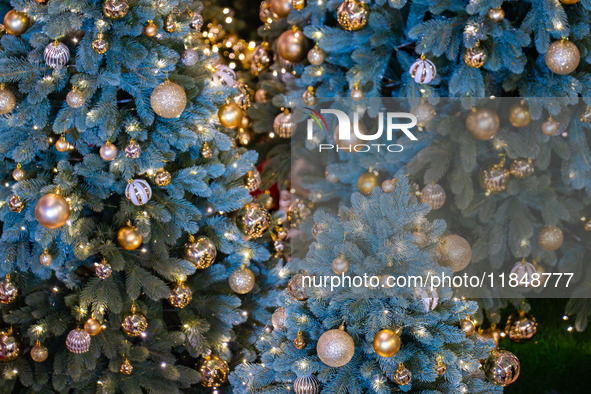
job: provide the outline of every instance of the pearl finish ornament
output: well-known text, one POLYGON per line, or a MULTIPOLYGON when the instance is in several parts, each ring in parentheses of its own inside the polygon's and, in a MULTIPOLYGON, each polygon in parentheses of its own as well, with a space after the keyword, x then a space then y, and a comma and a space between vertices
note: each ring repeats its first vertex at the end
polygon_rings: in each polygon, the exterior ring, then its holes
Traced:
POLYGON ((120 19, 126 16, 129 10, 129 5, 127 0, 105 0, 103 8, 104 15, 111 19, 116 19, 114 20, 120 19))
POLYGON ((136 311, 135 305, 132 305, 131 313, 126 316, 123 320, 121 324, 122 328, 126 334, 132 337, 136 337, 145 331, 148 327, 148 323, 144 315, 136 311))
POLYGON ((514 176, 519 179, 523 179, 528 177, 534 173, 535 169, 532 162, 532 159, 519 158, 512 161, 510 169, 510 173, 514 176))
POLYGON ((320 394, 320 383, 318 379, 313 375, 306 375, 304 376, 297 377, 294 381, 293 385, 293 389, 295 394, 320 394))
POLYGON ((104 35, 101 31, 100 33, 98 33, 97 37, 92 43, 92 47, 95 52, 100 55, 104 54, 108 51, 109 47, 109 43, 105 40, 104 35))
POLYGON ((27 15, 23 12, 15 10, 11 10, 6 13, 3 23, 4 28, 9 34, 13 35, 18 36, 26 32, 30 25, 30 21, 27 15))
POLYGON ((118 244, 124 249, 129 251, 137 249, 141 245, 143 240, 143 236, 139 233, 135 227, 129 223, 118 230, 117 239, 118 244))
POLYGON ((10 113, 15 108, 16 104, 16 98, 13 92, 7 88, 6 88, 4 84, 0 84, 0 115, 4 115, 10 113))
POLYGON ((288 292, 293 299, 300 301, 304 301, 308 299, 307 288, 303 286, 303 279, 304 275, 300 274, 296 274, 289 280, 287 288, 288 292))
POLYGON ((196 238, 189 236, 189 242, 186 246, 185 254, 187 259, 194 265, 196 269, 205 269, 212 265, 215 260, 217 253, 214 243, 208 238, 204 236, 199 236, 196 238))
POLYGON ((341 254, 341 255, 335 258, 332 262, 331 267, 334 273, 338 275, 340 275, 348 272, 350 268, 350 264, 348 260, 346 258, 344 254, 341 254))
POLYGON ((194 66, 194 65, 198 63, 199 59, 199 54, 196 50, 192 49, 188 49, 184 50, 181 56, 181 60, 183 64, 184 65, 188 67, 194 66))
POLYGON ((66 97, 66 101, 69 106, 73 108, 79 108, 84 105, 85 99, 84 94, 77 89, 75 88, 68 93, 66 97))
POLYGON ((373 347, 375 352, 382 357, 391 357, 395 355, 400 349, 401 343, 398 333, 392 330, 388 329, 383 329, 377 333, 374 337, 373 342, 373 347))
POLYGON ((351 336, 344 331, 344 326, 339 329, 332 329, 322 334, 318 340, 317 345, 317 352, 318 356, 323 363, 331 367, 341 367, 347 364, 353 357, 355 349, 355 345, 351 336))
POLYGON ((311 64, 315 66, 320 66, 325 61, 326 55, 325 51, 318 47, 318 45, 316 45, 307 53, 307 58, 310 63, 311 64))
POLYGON ((48 349, 38 341, 37 342, 31 349, 30 354, 30 355, 33 361, 38 362, 44 362, 48 357, 48 349))
POLYGON ((105 258, 104 257, 100 263, 94 263, 95 271, 96 275, 101 279, 106 279, 111 276, 112 272, 112 268, 110 264, 107 262, 105 258))
POLYGON ((235 292, 239 294, 245 294, 250 292, 254 288, 255 282, 255 275, 249 268, 243 267, 234 271, 233 271, 229 277, 228 282, 231 289, 235 292))
POLYGON ((10 277, 7 275, 5 279, 0 282, 0 302, 3 304, 8 304, 15 300, 18 294, 18 290, 14 284, 10 281, 10 277))
POLYGON ((81 354, 86 352, 89 350, 91 342, 91 338, 89 334, 85 330, 77 328, 70 331, 66 339, 66 345, 69 351, 76 354, 81 354))
POLYGON ((474 322, 470 319, 462 319, 460 322, 460 328, 465 332, 466 336, 470 336, 474 334, 476 330, 476 328, 474 322))
POLYGON ((365 195, 370 195, 375 187, 379 186, 378 176, 373 172, 365 172, 360 175, 357 182, 357 187, 359 191, 365 195))
POLYGON ((560 123, 552 118, 553 117, 549 117, 547 121, 543 123, 541 127, 542 131, 545 135, 551 136, 555 136, 560 130, 560 123))
POLYGON ((0 331, 0 362, 8 362, 16 360, 20 355, 21 350, 20 345, 17 339, 14 335, 11 329, 0 331))
POLYGON ((549 47, 544 58, 546 64, 551 71, 556 74, 563 75, 569 74, 576 70, 579 64, 581 56, 579 50, 575 44, 565 39, 553 42, 549 47))
POLYGON ((221 125, 227 128, 234 129, 240 126, 244 113, 240 106, 233 102, 227 102, 219 107, 218 113, 218 117, 221 125))
POLYGON ((545 226, 539 231, 538 236, 538 243, 543 250, 550 251, 554 251, 558 249, 562 246, 564 238, 563 233, 561 229, 555 226, 545 226))
POLYGON ((345 30, 352 31, 357 31, 363 29, 368 23, 369 13, 370 9, 368 4, 355 0, 345 0, 337 9, 337 16, 338 22, 345 30))
POLYGON ((278 19, 286 18, 289 14, 292 8, 291 0, 270 0, 270 3, 269 3, 272 14, 278 19))
POLYGON ((50 266, 53 260, 52 256, 46 248, 40 256, 40 264, 44 266, 50 266))
POLYGON ((179 282, 171 291, 171 293, 169 297, 169 301, 173 306, 181 309, 188 305, 192 299, 192 292, 190 288, 186 284, 179 282))
POLYGON ((488 58, 485 51, 481 46, 477 44, 477 45, 472 48, 467 48, 464 52, 463 58, 465 63, 469 66, 473 68, 479 68, 483 66, 486 62, 488 58))
POLYGON ((258 76, 262 73, 268 70, 272 62, 273 58, 273 52, 269 46, 267 42, 262 42, 261 45, 257 46, 254 50, 252 54, 251 63, 251 72, 254 76, 258 76))
POLYGON ((307 49, 307 40, 303 33, 295 26, 290 30, 288 30, 281 34, 277 40, 277 52, 282 58, 290 62, 297 63, 305 58, 307 49))
POLYGON ((433 62, 423 56, 422 56, 414 62, 411 66, 409 72, 412 78, 416 83, 425 84, 429 83, 435 78, 437 73, 436 68, 433 62))
POLYGON ((421 202, 430 205, 431 209, 434 210, 440 209, 445 204, 446 198, 446 193, 442 186, 438 184, 428 184, 422 189, 421 194, 421 202))
POLYGON ((520 363, 517 357, 508 351, 502 350, 494 349, 484 364, 482 368, 488 381, 494 384, 504 387, 516 381, 520 373, 520 363))
POLYGON ((526 313, 522 310, 521 310, 509 316, 505 326, 505 333, 513 342, 520 343, 524 343, 531 340, 537 332, 537 323, 533 315, 526 313))
POLYGON ((156 173, 154 177, 154 181, 157 186, 162 187, 166 187, 171 181, 171 174, 163 168, 160 168, 156 173))
POLYGON ((523 127, 528 125, 531 121, 531 115, 528 106, 524 102, 520 102, 515 104, 510 108, 509 113, 509 120, 512 125, 516 127, 523 127))
POLYGON ((99 152, 102 159, 106 161, 111 161, 115 159, 117 155, 118 151, 115 145, 108 141, 102 146, 101 147, 99 152))
POLYGON ((125 148, 124 152, 127 158, 136 159, 140 157, 141 153, 141 148, 139 144, 132 138, 129 143, 127 147, 125 148))
POLYGON ((489 9, 488 16, 492 21, 496 23, 500 22, 505 18, 505 14, 504 10, 501 7, 497 8, 489 9))
POLYGON ((471 261, 472 253, 470 245, 464 238, 458 235, 452 234, 453 235, 448 235, 441 239, 437 249, 441 257, 439 262, 443 265, 452 268, 453 272, 457 272, 466 268, 471 261))
POLYGON ((15 195, 12 195, 8 201, 8 206, 11 211, 16 213, 20 213, 25 207, 25 203, 19 196, 15 195))
POLYGON ((412 374, 409 370, 404 367, 403 363, 400 363, 398 368, 394 375, 393 379, 398 385, 402 386, 406 385, 410 383, 412 379, 412 374))
POLYGON ((247 203, 237 212, 236 219, 236 224, 239 230, 246 236, 252 238, 260 238, 268 228, 270 224, 270 216, 269 212, 257 203, 247 203))
POLYGON ((224 360, 214 354, 207 356, 195 366, 200 373, 202 378, 201 380, 201 384, 206 387, 218 387, 225 383, 229 373, 229 369, 228 365, 224 360))
POLYGON ((292 135, 295 128, 295 123, 293 122, 291 113, 286 109, 285 111, 277 115, 274 120, 273 124, 273 128, 276 134, 281 138, 290 138, 292 135))
POLYGON ((145 26, 144 29, 144 34, 149 37, 153 37, 157 34, 158 30, 158 29, 155 23, 151 20, 149 20, 145 26))
POLYGON ((85 323, 84 325, 84 329, 89 335, 94 336, 100 333, 102 329, 102 325, 101 324, 97 319, 93 318, 89 318, 85 323))
POLYGON ((67 64, 70 59, 70 51, 66 45, 56 40, 48 45, 46 47, 44 51, 44 60, 48 66, 55 69, 60 68, 67 64))
POLYGON ((274 312, 272 315, 272 322, 273 328, 277 330, 285 328, 287 320, 287 313, 285 308, 283 307, 278 307, 274 312))
POLYGON ((473 137, 478 140, 491 140, 497 133, 500 126, 500 120, 496 112, 487 108, 478 108, 469 113, 466 119, 465 126, 473 137))
POLYGON ((139 206, 145 205, 151 198, 152 192, 150 185, 145 180, 141 179, 134 180, 130 180, 126 188, 125 195, 127 199, 131 201, 134 205, 139 206))
POLYGON ((184 89, 179 85, 168 80, 155 87, 151 95, 151 99, 150 99, 152 108, 157 115, 169 119, 178 117, 184 110, 187 103, 187 98, 184 89))
POLYGON ((69 148, 70 146, 68 142, 64 136, 62 135, 56 142, 55 146, 58 151, 64 153, 62 152, 66 152, 69 148))
POLYGON ((48 193, 40 198, 37 203, 35 209, 35 216, 39 223, 43 226, 50 229, 56 229, 61 227, 66 224, 66 223, 70 217, 70 207, 68 201, 62 196, 56 193, 48 193))

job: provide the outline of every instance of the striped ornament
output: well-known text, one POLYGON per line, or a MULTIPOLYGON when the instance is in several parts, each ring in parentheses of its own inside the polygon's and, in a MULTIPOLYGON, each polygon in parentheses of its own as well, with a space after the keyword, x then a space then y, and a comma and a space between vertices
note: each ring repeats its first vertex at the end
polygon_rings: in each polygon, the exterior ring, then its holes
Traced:
POLYGON ((67 46, 60 42, 56 41, 46 46, 44 53, 44 59, 47 65, 52 68, 60 68, 68 62, 70 58, 70 52, 67 46))
POLYGON ((423 304, 423 308, 425 312, 429 312, 430 310, 434 310, 438 304, 438 295, 435 289, 430 287, 426 288, 416 287, 416 292, 423 304))
POLYGON ((150 199, 152 195, 152 191, 150 185, 145 180, 140 179, 136 180, 132 180, 127 184, 125 195, 134 205, 139 206, 146 204, 150 199))
POLYGON ((524 260, 517 262, 514 266, 510 273, 513 274, 517 274, 518 286, 523 287, 530 287, 525 283, 530 283, 533 279, 532 275, 537 272, 536 267, 532 263, 528 262, 524 260))
POLYGON ((318 394, 320 391, 320 383, 318 379, 313 375, 307 375, 296 378, 293 384, 294 393, 299 394, 318 394))
POLYGON ((414 62, 411 67, 409 73, 416 83, 425 84, 429 83, 435 78, 436 74, 436 68, 433 62, 423 57, 421 57, 414 62))

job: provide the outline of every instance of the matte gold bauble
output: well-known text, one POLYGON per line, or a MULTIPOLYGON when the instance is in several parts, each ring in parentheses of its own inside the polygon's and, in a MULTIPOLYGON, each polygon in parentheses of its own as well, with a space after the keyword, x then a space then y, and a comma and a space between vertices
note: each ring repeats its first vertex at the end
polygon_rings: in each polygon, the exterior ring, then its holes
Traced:
POLYGON ((396 354, 399 350, 401 345, 400 336, 394 331, 389 329, 385 329, 380 331, 374 336, 373 343, 373 347, 375 352, 379 355, 383 357, 391 357, 396 354))
POLYGON ((255 275, 249 268, 243 267, 232 272, 228 279, 229 287, 235 292, 239 294, 245 294, 250 292, 254 288, 255 282, 255 275))
POLYGON ((485 64, 487 60, 487 56, 485 50, 481 46, 477 45, 472 48, 467 48, 465 49, 463 58, 465 63, 469 66, 475 68, 480 68, 485 64))
POLYGON ((168 80, 156 86, 152 92, 150 101, 152 108, 156 114, 164 118, 169 118, 167 119, 178 117, 185 109, 187 102, 187 97, 183 88, 179 85, 168 80))
POLYGON ((541 229, 538 234, 538 243, 543 250, 550 251, 554 251, 561 247, 563 243, 564 238, 563 233, 561 229, 555 226, 546 226, 541 229))
POLYGON ((70 207, 68 201, 61 195, 54 193, 48 193, 40 198, 37 203, 35 209, 35 216, 39 223, 46 228, 55 229, 62 227, 67 222, 70 217, 70 207))
POLYGON ((4 28, 9 34, 13 35, 18 36, 26 32, 29 27, 30 20, 26 14, 22 12, 14 10, 10 10, 4 17, 4 28))
POLYGON ((500 126, 500 120, 497 113, 487 108, 478 108, 469 113, 465 123, 468 130, 473 137, 478 140, 491 140, 497 133, 500 126))
POLYGON ((516 127, 523 127, 528 125, 531 121, 531 115, 528 107, 525 103, 522 102, 514 104, 510 109, 509 112, 509 120, 512 125, 516 127))
POLYGON ((521 310, 509 316, 505 326, 505 334, 514 342, 519 343, 523 343, 527 342, 533 338, 537 331, 537 325, 538 325, 534 316, 521 310))
POLYGON ((357 187, 359 191, 365 195, 371 194, 374 188, 379 185, 378 176, 373 172, 365 172, 359 176, 357 183, 357 187))
POLYGON ((505 14, 504 10, 501 7, 497 8, 489 9, 488 16, 492 21, 496 23, 500 22, 505 18, 505 14))
POLYGON ((93 318, 89 318, 85 323, 84 325, 84 329, 88 334, 92 336, 96 335, 100 333, 102 329, 102 325, 101 324, 97 319, 93 318))
POLYGON ((352 337, 342 329, 332 329, 322 334, 318 340, 317 345, 317 353, 321 361, 325 364, 331 367, 340 367, 346 365, 353 357, 355 349, 355 345, 352 337))
POLYGON ((84 105, 85 99, 84 94, 77 89, 75 88, 68 92, 68 93, 66 97, 66 101, 69 106, 73 108, 79 108, 84 105))
POLYGON ((224 360, 217 356, 212 354, 213 355, 206 356, 201 362, 196 365, 196 369, 201 373, 201 384, 206 387, 218 387, 225 383, 228 377, 229 370, 228 364, 224 360))
POLYGON ((300 62, 302 60, 306 57, 307 45, 307 40, 303 33, 295 26, 290 30, 288 30, 281 34, 277 41, 277 53, 284 59, 294 63, 300 62))
POLYGON ((16 181, 20 181, 24 180, 26 176, 26 172, 22 169, 22 167, 19 162, 16 168, 13 172, 12 175, 14 180, 16 181))
POLYGON ((31 349, 30 354, 30 355, 34 362, 41 362, 45 361, 48 357, 48 349, 38 341, 37 342, 31 349))
POLYGON ((348 260, 346 258, 344 254, 341 254, 341 255, 335 258, 332 262, 331 267, 334 273, 338 275, 340 275, 348 272, 350 268, 350 264, 348 260))
POLYGON ((120 368, 120 371, 122 374, 129 375, 132 373, 133 369, 133 367, 127 358, 125 358, 120 368))
POLYGON ((0 331, 0 362, 8 362, 13 361, 19 357, 21 352, 20 345, 17 339, 14 335, 11 329, 0 331))
POLYGON ((127 0, 105 0, 103 7, 103 11, 105 15, 109 18, 117 20, 122 18, 126 16, 128 12, 129 8, 129 4, 128 4, 127 0))
POLYGON ((152 37, 156 35, 158 31, 158 29, 157 27, 152 20, 149 20, 147 24, 145 25, 144 30, 144 34, 149 37, 152 37))
POLYGON ((70 146, 68 142, 63 135, 57 140, 55 146, 57 151, 62 152, 62 153, 67 151, 68 150, 70 146))
POLYGON ((4 115, 9 113, 15 108, 16 104, 16 98, 13 92, 7 88, 6 88, 4 84, 0 84, 0 115, 4 115))
POLYGON ((483 370, 488 381, 499 386, 504 387, 516 381, 520 373, 520 363, 517 357, 508 351, 502 350, 494 349, 482 367, 483 370))
POLYGON ((474 334, 476 329, 475 325, 473 321, 469 319, 462 319, 460 322, 460 328, 465 332, 466 336, 470 336, 474 334))
POLYGON ((270 9, 273 14, 277 19, 281 19, 287 17, 292 8, 291 0, 270 0, 270 9))
POLYGON ((357 31, 363 29, 368 23, 369 14, 370 8, 368 4, 355 0, 346 0, 337 8, 337 16, 338 22, 345 30, 352 31, 357 31))
POLYGON ((545 55, 545 62, 548 67, 553 73, 561 75, 569 74, 575 70, 579 64, 581 56, 579 50, 575 44, 565 39, 554 42, 550 45, 545 55))
POLYGON ((452 234, 453 235, 448 235, 441 239, 437 249, 441 257, 440 260, 441 265, 449 267, 455 272, 465 269, 471 261, 472 253, 470 245, 464 238, 458 235, 452 234))
POLYGON ((115 145, 108 141, 100 148, 100 155, 103 160, 107 161, 111 161, 116 158, 118 151, 115 145))
POLYGON ((242 119, 244 115, 244 111, 240 107, 240 106, 233 102, 227 102, 221 106, 218 111, 218 117, 221 125, 227 128, 233 129, 239 127, 241 124, 242 119))
POLYGON ((560 123, 551 117, 549 117, 547 121, 543 123, 541 127, 542 131, 545 135, 552 136, 556 135, 560 130, 560 123))
POLYGON ((128 224, 118 229, 117 239, 118 243, 123 249, 131 251, 136 249, 140 247, 143 240, 143 236, 138 232, 136 228, 129 224, 128 224))

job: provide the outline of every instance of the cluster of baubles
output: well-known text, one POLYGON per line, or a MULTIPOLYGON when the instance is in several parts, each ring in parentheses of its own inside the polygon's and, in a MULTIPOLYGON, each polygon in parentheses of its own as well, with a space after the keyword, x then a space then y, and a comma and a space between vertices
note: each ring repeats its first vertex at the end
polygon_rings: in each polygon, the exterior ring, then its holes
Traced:
POLYGON ((498 194, 506 190, 508 186, 511 174, 517 179, 524 179, 532 175, 536 171, 531 158, 518 158, 511 161, 510 169, 506 169, 506 162, 504 157, 498 162, 487 163, 480 171, 479 176, 479 183, 486 195, 498 194))

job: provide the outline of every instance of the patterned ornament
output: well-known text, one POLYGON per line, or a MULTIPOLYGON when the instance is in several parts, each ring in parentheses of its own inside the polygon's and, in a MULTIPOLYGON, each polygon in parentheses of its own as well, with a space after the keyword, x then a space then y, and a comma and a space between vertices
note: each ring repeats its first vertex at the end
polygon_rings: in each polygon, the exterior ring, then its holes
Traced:
POLYGON ((531 121, 531 115, 528 106, 522 101, 513 105, 512 105, 509 111, 509 120, 512 125, 516 127, 524 127, 528 125, 531 121))
POLYGON ((370 195, 375 187, 379 185, 378 177, 373 171, 369 171, 361 174, 358 179, 357 183, 357 187, 359 191, 365 195, 370 195))
POLYGON ((20 345, 17 339, 13 333, 11 329, 0 331, 0 362, 9 362, 17 359, 20 355, 21 350, 20 345))
POLYGON ((344 274, 348 272, 350 268, 350 264, 348 260, 346 258, 344 254, 341 254, 332 261, 331 266, 332 269, 335 274, 340 275, 344 274))
POLYGON ((562 38, 561 40, 553 42, 549 47, 545 55, 545 63, 552 72, 559 75, 564 75, 572 73, 578 67, 581 57, 580 52, 576 45, 570 41, 562 38))
POLYGON ((253 192, 257 190, 261 185, 262 181, 260 172, 255 168, 253 170, 249 170, 247 173, 245 181, 246 188, 251 192, 253 192))
POLYGON ((508 351, 502 350, 494 349, 489 357, 483 365, 483 370, 488 381, 494 384, 504 387, 516 381, 520 373, 520 363, 517 357, 508 351))
POLYGON ((0 302, 3 304, 8 304, 15 300, 18 294, 18 290, 15 285, 11 281, 9 275, 6 275, 5 279, 0 282, 0 302))
POLYGON ((215 260, 217 253, 214 243, 208 238, 204 236, 199 236, 196 238, 189 236, 189 243, 185 245, 186 250, 185 251, 186 258, 194 265, 196 269, 205 269, 212 265, 215 260))
POLYGON ((133 367, 127 358, 124 358, 124 360, 122 364, 121 363, 120 371, 122 374, 129 375, 132 373, 133 369, 133 367))
POLYGON ((169 301, 173 306, 181 309, 188 305, 192 299, 192 291, 188 286, 181 282, 179 282, 171 291, 171 293, 169 297, 169 301))
POLYGON ((272 315, 272 322, 273 328, 277 330, 285 328, 287 320, 287 313, 286 308, 282 307, 278 307, 274 312, 272 315))
POLYGON ((134 205, 139 206, 145 205, 151 198, 152 194, 151 188, 147 181, 140 179, 136 179, 129 181, 125 191, 125 195, 127 199, 131 201, 134 205))
POLYGON ((293 389, 295 394, 320 394, 320 383, 318 379, 313 375, 306 375, 304 376, 297 377, 294 381, 293 385, 293 389))
POLYGON ((448 235, 441 239, 437 249, 440 255, 440 264, 452 268, 453 272, 457 272, 466 268, 471 261, 472 253, 470 245, 464 238, 458 235, 452 234, 453 235, 448 235))
POLYGON ((474 322, 469 318, 465 319, 460 320, 460 326, 461 330, 465 332, 466 336, 470 336, 474 334, 476 330, 476 328, 474 322))
POLYGON ((154 181, 157 186, 162 187, 166 187, 171 181, 171 174, 163 168, 160 168, 156 173, 154 177, 154 181))
POLYGON ((287 287, 289 295, 294 299, 300 301, 304 301, 308 299, 307 288, 303 286, 303 282, 304 274, 295 274, 290 280, 287 287))
POLYGON ((323 363, 331 367, 340 367, 346 365, 353 357, 355 349, 355 345, 352 338, 344 329, 344 324, 338 329, 332 329, 322 334, 318 340, 317 345, 317 352, 318 356, 323 363))
POLYGON ((173 82, 166 80, 166 81, 156 86, 152 92, 150 101, 152 108, 157 115, 169 119, 178 117, 185 109, 187 102, 186 94, 183 88, 179 85, 173 82))
POLYGON ((284 138, 290 138, 295 130, 295 123, 293 122, 291 113, 286 109, 281 113, 275 117, 273 124, 273 128, 275 132, 279 137, 284 138))
POLYGON ((269 46, 268 42, 262 42, 261 45, 257 46, 252 53, 251 68, 250 68, 252 75, 257 76, 264 72, 268 70, 272 63, 273 59, 273 52, 269 46))
POLYGON ((524 259, 516 263, 512 269, 510 273, 517 275, 517 285, 523 287, 528 287, 528 285, 533 279, 532 275, 537 272, 536 267, 532 263, 528 262, 524 259))
POLYGON ((109 43, 105 40, 103 32, 99 32, 96 39, 92 41, 92 47, 95 52, 100 55, 104 54, 108 51, 109 47, 109 43))
POLYGON ((561 229, 555 226, 546 226, 539 230, 538 237, 538 243, 543 250, 550 251, 554 251, 561 247, 563 243, 564 238, 563 233, 561 229))
POLYGON ((307 105, 312 106, 316 104, 317 100, 314 90, 313 86, 309 86, 302 96, 302 99, 305 105, 307 105))
POLYGON ((429 103, 423 100, 419 104, 411 108, 410 112, 416 116, 417 120, 417 125, 420 130, 425 127, 433 120, 436 115, 436 111, 434 107, 429 103))
POLYGON ((255 276, 253 272, 249 269, 245 267, 240 268, 232 272, 228 279, 229 287, 236 293, 241 294, 245 294, 250 292, 254 288, 255 282, 255 276))
POLYGON ((181 56, 181 61, 185 66, 189 67, 193 66, 198 63, 199 59, 199 54, 196 50, 192 49, 188 49, 184 50, 181 56))
POLYGON ((496 112, 487 108, 482 107, 477 109, 473 108, 471 112, 467 116, 465 124, 467 129, 474 138, 478 140, 491 140, 497 133, 500 126, 500 120, 496 112))
POLYGON ((307 343, 306 343, 304 335, 302 331, 298 331, 296 337, 293 342, 295 348, 299 350, 303 350, 306 347, 307 343))
POLYGON ((66 339, 66 345, 69 351, 76 354, 81 354, 86 352, 89 350, 91 342, 91 338, 89 334, 85 330, 77 328, 70 331, 66 339))
POLYGON ((149 37, 153 37, 157 34, 158 30, 158 29, 155 23, 151 20, 149 20, 145 26, 144 29, 144 34, 149 37))
POLYGON ((63 134, 56 142, 55 146, 58 151, 63 153, 64 152, 65 152, 71 147, 63 134))
POLYGON ((167 17, 164 24, 164 30, 169 33, 174 33, 172 32, 176 31, 176 24, 175 22, 172 14, 171 14, 167 16, 167 17))
POLYGON ((44 362, 48 357, 48 349, 43 345, 42 345, 40 341, 37 341, 35 345, 31 348, 30 355, 34 362, 44 362))
POLYGON ((52 256, 47 249, 44 249, 43 253, 40 256, 40 264, 44 266, 48 266, 52 264, 53 258, 52 256))
POLYGON ((530 314, 521 310, 509 316, 505 326, 505 334, 514 342, 519 343, 523 343, 527 342, 533 338, 537 331, 537 323, 535 318, 530 314))
POLYGON ((236 213, 236 224, 239 230, 246 236, 252 238, 260 238, 268 228, 270 224, 270 216, 269 212, 257 203, 247 203, 236 213))
POLYGON ((140 157, 141 153, 141 149, 140 145, 136 142, 136 140, 132 138, 129 143, 127 147, 125 148, 124 152, 127 158, 136 159, 140 157))
POLYGON ((229 67, 225 65, 216 65, 213 71, 212 77, 215 84, 219 86, 232 87, 236 84, 237 78, 235 71, 229 67))
POLYGON ((118 244, 124 249, 129 251, 137 249, 141 245, 143 240, 143 236, 137 230, 129 221, 125 226, 122 227, 118 230, 117 239, 118 244))
POLYGON ((404 367, 403 363, 401 361, 397 370, 394 375, 393 379, 398 385, 402 386, 406 385, 410 383, 412 379, 412 375, 410 371, 404 367))
POLYGON ((510 172, 512 175, 519 179, 523 179, 528 177, 533 174, 535 170, 531 158, 526 159, 522 158, 518 158, 520 159, 516 159, 511 163, 510 172))
POLYGON ((79 108, 84 105, 85 100, 84 93, 80 92, 76 87, 69 92, 68 93, 66 97, 66 101, 69 106, 73 108, 79 108))
POLYGON ((424 312, 427 313, 435 309, 438 304, 439 299, 438 294, 435 288, 429 287, 416 287, 416 293, 422 304, 424 312))
POLYGON ((8 201, 8 206, 11 211, 16 213, 20 213, 25 207, 25 202, 17 195, 12 195, 8 201))
POLYGON ((320 66, 324 61, 326 57, 326 54, 324 50, 322 50, 317 44, 307 53, 307 58, 310 63, 311 64, 315 66, 320 66))
POLYGON ((135 304, 132 304, 131 313, 126 316, 123 320, 121 324, 122 328, 126 334, 132 337, 136 337, 142 334, 148 327, 148 323, 144 315, 136 311, 135 304))
POLYGON ((373 342, 373 347, 375 352, 382 357, 392 357, 399 351, 401 344, 400 338, 398 332, 388 329, 383 329, 377 333, 374 337, 373 342))
POLYGON ((337 16, 338 22, 346 31, 357 31, 363 29, 368 23, 370 9, 368 4, 355 0, 346 0, 337 8, 337 16))
POLYGON ((6 14, 4 18, 3 25, 5 31, 12 35, 18 36, 26 32, 30 25, 30 21, 27 15, 23 12, 18 11, 14 10, 9 10, 6 14))
POLYGON ((488 13, 488 17, 494 22, 496 23, 500 22, 505 18, 505 14, 504 10, 500 7, 498 8, 494 8, 490 9, 488 13))
POLYGON ((545 135, 552 136, 554 136, 559 133, 560 129, 560 123, 551 117, 549 117, 547 121, 543 123, 541 127, 542 131, 545 135))
POLYGON ((70 51, 66 45, 56 40, 48 45, 46 47, 44 51, 44 59, 47 65, 53 69, 60 68, 67 64, 70 59, 70 51))
POLYGON ((101 147, 99 152, 102 159, 106 161, 111 161, 115 159, 117 155, 118 151, 115 145, 108 141, 102 146, 101 147))
POLYGON ((35 207, 35 216, 39 223, 43 226, 50 229, 56 229, 61 227, 66 224, 70 217, 70 206, 67 200, 62 196, 56 193, 48 193, 41 197, 38 201, 35 207))
POLYGON ((472 48, 466 48, 464 52, 463 58, 465 63, 469 66, 473 68, 479 68, 483 66, 486 62, 488 58, 483 48, 478 44, 472 48))
POLYGON ((85 323, 84 325, 84 329, 90 336, 94 336, 100 333, 102 329, 102 325, 101 324, 97 319, 93 318, 89 318, 85 323))
POLYGON ((103 7, 103 11, 104 15, 111 19, 116 19, 114 20, 120 19, 126 16, 129 10, 129 5, 127 0, 105 0, 103 7))
POLYGON ((107 279, 112 273, 112 268, 105 258, 103 258, 100 263, 94 263, 95 271, 96 275, 101 279, 107 279))
POLYGON ((203 143, 200 149, 200 155, 205 159, 211 158, 213 154, 213 152, 212 150, 207 142, 203 142, 203 143))
POLYGON ((202 361, 195 366, 200 373, 202 378, 201 380, 201 384, 206 387, 218 387, 226 382, 229 372, 228 364, 224 360, 214 354, 205 357, 202 361))
POLYGON ((499 163, 494 163, 487 166, 480 171, 479 178, 479 184, 486 193, 487 195, 500 193, 506 190, 509 182, 510 173, 504 166, 504 159, 499 163))
POLYGON ((7 88, 6 88, 4 84, 0 84, 0 115, 4 115, 9 113, 15 108, 16 104, 16 98, 13 92, 7 88))
POLYGON ((233 102, 227 102, 219 107, 218 113, 218 117, 221 125, 227 128, 234 129, 240 127, 244 114, 243 110, 240 106, 233 102))
POLYGON ((429 184, 424 187, 421 192, 421 201, 422 203, 430 205, 431 209, 434 210, 440 209, 445 204, 446 198, 446 193, 442 186, 435 184, 429 184))
POLYGON ((298 63, 306 57, 307 47, 307 40, 303 33, 294 25, 291 29, 284 32, 280 35, 276 42, 277 44, 277 51, 281 58, 293 63, 298 63))
POLYGON ((435 78, 437 73, 436 68, 433 62, 426 58, 423 55, 413 63, 410 68, 409 73, 414 81, 421 84, 428 84, 435 78))

